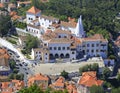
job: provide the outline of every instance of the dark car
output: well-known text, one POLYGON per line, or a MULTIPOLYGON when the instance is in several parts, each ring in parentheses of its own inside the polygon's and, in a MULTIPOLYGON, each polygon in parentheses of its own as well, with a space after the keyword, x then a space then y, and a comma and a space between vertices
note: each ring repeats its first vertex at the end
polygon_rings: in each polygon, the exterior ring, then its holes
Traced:
POLYGON ((22 64, 18 64, 21 66, 22 66, 22 64))

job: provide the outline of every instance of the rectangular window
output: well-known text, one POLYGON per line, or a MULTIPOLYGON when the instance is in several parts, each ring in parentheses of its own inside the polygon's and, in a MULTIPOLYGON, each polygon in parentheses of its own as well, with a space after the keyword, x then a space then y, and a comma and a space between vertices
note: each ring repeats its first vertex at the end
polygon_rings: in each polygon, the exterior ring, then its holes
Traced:
POLYGON ((63 50, 65 50, 65 47, 63 47, 63 50))
POLYGON ((52 47, 50 47, 50 50, 52 50, 52 47))
POLYGON ((89 47, 89 44, 87 44, 87 47, 89 47))
POLYGON ((56 47, 54 47, 54 50, 56 50, 56 47))
POLYGON ((99 45, 100 44, 96 44, 97 48, 99 45))
POLYGON ((98 52, 98 49, 95 51, 98 52))
POLYGON ((92 44, 92 47, 94 47, 94 44, 92 44))
POLYGON ((58 47, 58 50, 61 50, 61 47, 58 47))
POLYGON ((67 47, 67 50, 69 50, 69 47, 67 47))
POLYGON ((91 50, 92 54, 94 51, 95 50, 91 50))

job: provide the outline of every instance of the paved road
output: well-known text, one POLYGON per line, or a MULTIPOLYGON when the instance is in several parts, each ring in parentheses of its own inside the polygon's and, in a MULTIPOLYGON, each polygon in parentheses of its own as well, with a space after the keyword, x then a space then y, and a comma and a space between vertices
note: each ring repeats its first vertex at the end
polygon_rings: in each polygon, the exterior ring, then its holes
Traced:
POLYGON ((0 39, 0 44, 5 47, 8 47, 6 48, 10 49, 15 52, 19 55, 21 60, 24 60, 24 56, 14 47, 11 43, 1 38, 0 39))

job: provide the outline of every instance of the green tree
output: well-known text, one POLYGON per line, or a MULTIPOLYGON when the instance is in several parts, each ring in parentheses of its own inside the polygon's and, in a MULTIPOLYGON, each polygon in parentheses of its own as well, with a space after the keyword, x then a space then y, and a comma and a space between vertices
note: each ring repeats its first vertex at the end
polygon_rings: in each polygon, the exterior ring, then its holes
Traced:
POLYGON ((25 47, 26 53, 30 53, 31 49, 33 48, 37 48, 39 44, 39 42, 37 38, 38 37, 36 37, 29 35, 28 34, 27 39, 25 43, 25 47))
POLYGON ((118 74, 117 77, 118 82, 120 82, 120 74, 118 74))
POLYGON ((111 75, 111 72, 109 68, 105 67, 103 71, 103 78, 106 79, 111 75))
POLYGON ((16 64, 17 63, 13 60, 12 59, 9 63, 11 69, 13 70, 15 68, 16 64))
POLYGON ((64 70, 63 70, 60 75, 64 77, 66 80, 68 77, 68 72, 67 72, 64 70))
POLYGON ((0 15, 0 36, 4 36, 7 35, 8 31, 10 31, 11 27, 12 27, 11 20, 10 16, 9 15, 5 16, 4 15, 0 15))
POLYGON ((10 74, 9 75, 9 79, 14 79, 14 74, 12 73, 10 74))
POLYGON ((18 72, 18 71, 15 67, 13 70, 13 73, 17 74, 18 72))
POLYGON ((39 8, 40 4, 40 0, 32 0, 32 5, 36 7, 37 8, 39 8))
POLYGON ((111 93, 119 93, 120 92, 120 88, 113 88, 111 93))
POLYGON ((90 87, 90 93, 104 93, 104 91, 102 87, 100 86, 92 85, 94 86, 90 87))
POLYGON ((33 85, 28 88, 21 89, 18 93, 45 93, 40 89, 41 88, 36 85, 33 85))

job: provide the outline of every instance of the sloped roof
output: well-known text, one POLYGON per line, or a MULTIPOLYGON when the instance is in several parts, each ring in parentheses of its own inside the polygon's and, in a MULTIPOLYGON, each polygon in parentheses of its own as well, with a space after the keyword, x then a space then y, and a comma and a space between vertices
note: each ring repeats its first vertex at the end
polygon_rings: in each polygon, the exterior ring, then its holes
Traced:
POLYGON ((107 39, 104 38, 102 34, 96 34, 90 37, 84 38, 83 37, 83 41, 97 41, 108 42, 107 39))
POLYGON ((97 80, 96 73, 95 71, 88 71, 90 72, 85 72, 83 73, 81 78, 78 82, 79 85, 83 85, 87 87, 90 87, 94 85, 99 86, 100 86, 104 83, 103 82, 102 80, 97 80))
POLYGON ((43 75, 40 73, 41 74, 37 74, 33 76, 28 79, 28 82, 34 82, 36 80, 43 80, 48 81, 49 79, 47 76, 43 75))
POLYGON ((41 10, 37 9, 37 8, 33 6, 27 11, 28 13, 37 14, 39 12, 41 12, 41 10))
POLYGON ((53 83, 53 87, 54 86, 64 87, 65 83, 65 79, 61 76, 55 81, 57 82, 53 83))
POLYGON ((77 93, 77 89, 75 85, 76 84, 69 84, 69 86, 68 84, 66 88, 68 91, 68 93, 77 93))
POLYGON ((4 6, 1 2, 0 4, 0 8, 3 8, 4 6))

